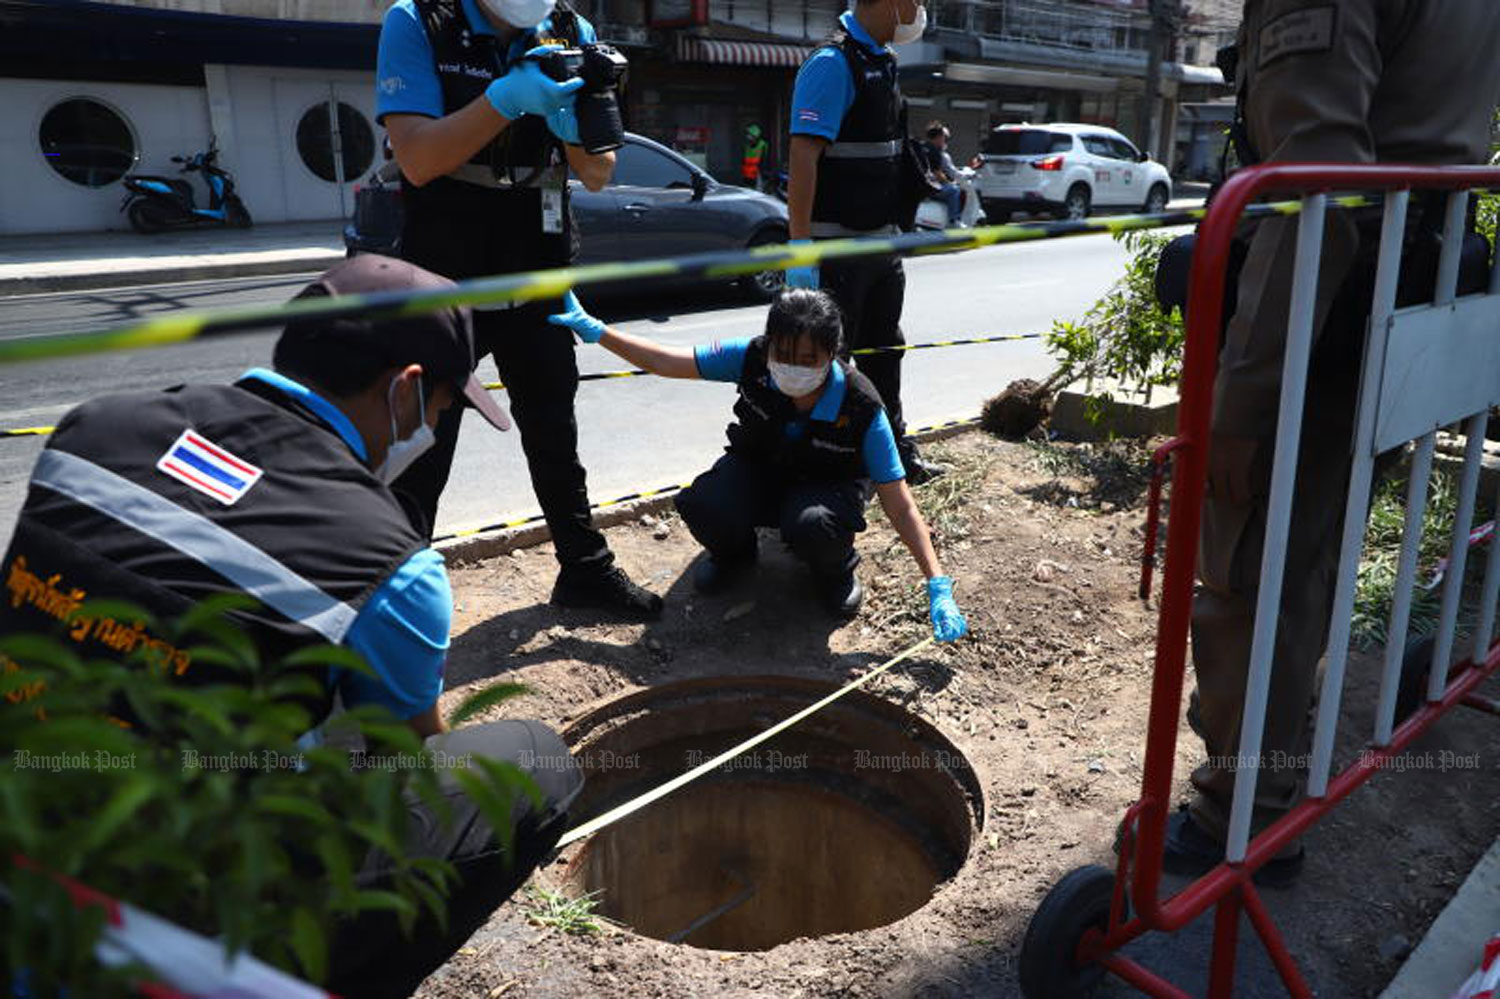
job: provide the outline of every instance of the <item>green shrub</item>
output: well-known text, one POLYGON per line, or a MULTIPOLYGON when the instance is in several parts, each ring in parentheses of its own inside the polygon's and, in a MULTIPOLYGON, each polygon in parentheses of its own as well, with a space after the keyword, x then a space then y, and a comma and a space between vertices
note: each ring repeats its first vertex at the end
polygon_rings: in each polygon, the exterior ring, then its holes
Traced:
MULTIPOLYGON (((1059 373, 1048 381, 1063 385, 1081 379, 1108 379, 1140 386, 1175 385, 1180 377, 1185 333, 1180 309, 1166 315, 1157 304, 1154 287, 1157 259, 1172 236, 1148 231, 1127 231, 1113 236, 1130 254, 1124 274, 1085 314, 1080 322, 1055 321, 1044 342, 1059 365, 1059 373)), ((1092 397, 1096 405, 1111 398, 1107 391, 1092 397)))
MULTIPOLYGON (((105 969, 92 953, 104 918, 99 907, 77 907, 49 872, 72 879, 256 956, 303 978, 319 981, 327 972, 327 929, 340 916, 365 910, 392 909, 408 931, 423 908, 442 918, 453 867, 439 860, 405 856, 408 788, 443 813, 437 773, 414 731, 382 708, 359 708, 337 716, 326 728, 332 740, 347 745, 357 733, 368 751, 395 765, 355 770, 346 751, 324 746, 301 751, 297 738, 310 727, 310 711, 286 699, 318 688, 304 668, 320 664, 367 671, 369 666, 347 648, 327 646, 300 650, 279 663, 264 663, 247 637, 224 616, 245 598, 210 600, 177 621, 157 625, 134 608, 90 602, 74 614, 136 622, 190 654, 193 663, 229 668, 243 679, 238 685, 187 687, 137 653, 130 662, 84 661, 64 636, 9 635, 0 642, 0 880, 10 904, 0 903, 0 933, 6 949, 0 968, 25 969, 34 996, 50 996, 62 985, 74 996, 133 994, 123 983, 141 978, 140 968, 105 969), (360 890, 353 877, 372 850, 393 857, 395 874, 391 890, 360 890), (122 726, 108 712, 123 702, 143 727, 122 726), (36 868, 12 864, 18 854, 36 868)), ((453 772, 499 830, 506 831, 513 795, 536 788, 516 767, 476 759, 476 770, 453 772)), ((481 696, 487 705, 516 691, 505 685, 481 696)))

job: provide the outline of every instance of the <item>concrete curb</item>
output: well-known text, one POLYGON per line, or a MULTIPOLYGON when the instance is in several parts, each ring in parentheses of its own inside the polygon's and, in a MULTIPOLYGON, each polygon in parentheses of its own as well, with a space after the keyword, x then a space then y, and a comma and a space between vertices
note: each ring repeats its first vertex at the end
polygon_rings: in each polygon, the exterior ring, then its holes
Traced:
MULTIPOLYGON (((436 543, 433 547, 442 554, 449 566, 466 566, 550 541, 550 531, 543 522, 510 527, 436 543)), ((675 493, 627 502, 594 511, 593 524, 601 530, 636 520, 647 514, 658 515, 670 509, 675 493)), ((978 429, 972 425, 938 428, 910 435, 912 440, 928 443, 978 429)))
POLYGON ((1430 999, 1452 995, 1478 968, 1485 944, 1500 928, 1500 840, 1496 840, 1434 922, 1422 940, 1381 995, 1379 999, 1430 999))
POLYGON ((63 292, 86 291, 214 279, 320 272, 345 258, 343 253, 330 252, 294 258, 185 264, 170 266, 94 272, 11 277, 0 277, 0 297, 63 292))

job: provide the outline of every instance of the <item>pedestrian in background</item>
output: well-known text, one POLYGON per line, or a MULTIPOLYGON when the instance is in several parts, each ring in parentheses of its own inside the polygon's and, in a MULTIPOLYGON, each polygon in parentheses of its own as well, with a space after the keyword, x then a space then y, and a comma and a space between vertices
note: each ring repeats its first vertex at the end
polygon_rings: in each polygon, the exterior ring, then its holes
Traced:
POLYGON ((752 122, 746 127, 741 172, 742 182, 744 186, 757 190, 761 189, 761 179, 767 166, 766 161, 770 145, 763 136, 761 126, 752 122))
POLYGON ((570 292, 567 311, 550 319, 658 376, 732 382, 739 388, 726 454, 675 498, 676 508, 707 553, 693 576, 696 590, 710 594, 726 591, 753 566, 758 555, 756 527, 778 527, 783 541, 811 568, 823 606, 841 619, 854 616, 864 593, 856 573, 855 535, 866 528, 863 512, 873 491, 926 578, 934 636, 941 641, 957 640, 968 628, 952 596, 952 580, 943 575, 925 522, 907 486, 887 416, 870 381, 840 357, 842 319, 829 295, 804 288, 782 291, 768 311, 765 334, 689 348, 666 346, 612 329, 586 313, 570 292))
MULTIPOLYGON (((381 34, 377 74, 377 118, 386 126, 402 176, 404 212, 401 251, 405 258, 453 280, 566 266, 575 258, 578 245, 566 186, 570 169, 591 192, 602 189, 613 173, 614 153, 589 154, 580 146, 573 101, 582 81, 554 82, 526 55, 543 45, 571 46, 596 40, 590 22, 548 0, 399 0, 387 11, 381 34)), ((561 305, 557 299, 477 310, 474 317, 480 351, 491 353, 508 392, 534 487, 561 564, 551 601, 562 606, 608 608, 640 619, 659 615, 662 599, 634 584, 616 564, 603 534, 593 526, 584 470, 578 458, 574 402, 579 376, 572 338, 545 320, 561 305)), ((457 442, 460 412, 448 412, 436 430, 437 445, 395 485, 415 498, 432 529, 457 442)))
MULTIPOLYGON (((1337 4, 1290 0, 1248 0, 1239 36, 1238 77, 1249 162, 1481 164, 1488 154, 1490 117, 1500 94, 1500 5, 1469 0, 1346 0, 1337 4)), ((1295 220, 1262 221, 1253 236, 1218 366, 1192 633, 1197 689, 1189 716, 1210 758, 1191 775, 1196 793, 1188 812, 1172 817, 1167 844, 1168 869, 1194 875, 1222 861, 1238 752, 1269 490, 1295 254, 1295 220)), ((1326 643, 1350 467, 1358 374, 1370 297, 1373 226, 1361 246, 1360 225, 1346 212, 1327 217, 1301 444, 1252 827, 1258 832, 1287 812, 1304 794, 1309 712, 1318 662, 1326 643)), ((1261 881, 1288 881, 1299 872, 1304 851, 1297 843, 1260 869, 1261 881)), ((1442 199, 1413 199, 1411 229, 1432 236, 1442 228, 1442 199)), ((1419 292, 1430 300, 1430 279, 1419 292)))
MULTIPOLYGON (((906 137, 906 115, 897 80, 896 58, 888 46, 917 41, 925 30, 926 10, 920 0, 859 0, 840 16, 838 29, 804 63, 797 76, 792 101, 788 191, 789 235, 793 244, 811 239, 894 235, 901 223, 903 144, 906 137)), ((837 301, 843 316, 844 341, 847 350, 904 345, 900 322, 906 284, 900 258, 866 256, 787 270, 787 282, 791 287, 822 288, 837 301)), ((902 352, 861 356, 859 366, 879 392, 890 420, 908 482, 918 485, 941 473, 944 469, 922 459, 914 443, 906 438, 901 393, 902 352)))

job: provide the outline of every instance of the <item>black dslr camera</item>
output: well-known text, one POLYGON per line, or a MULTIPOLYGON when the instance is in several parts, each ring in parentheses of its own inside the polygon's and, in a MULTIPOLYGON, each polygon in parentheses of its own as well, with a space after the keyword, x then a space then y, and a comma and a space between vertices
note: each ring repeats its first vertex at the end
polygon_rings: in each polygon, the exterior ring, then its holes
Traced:
POLYGON ((623 144, 623 127, 616 91, 628 68, 628 61, 618 50, 606 44, 590 43, 574 48, 552 50, 535 57, 544 73, 558 82, 565 82, 576 77, 585 80, 584 85, 576 94, 575 109, 581 145, 592 155, 615 150, 623 144))

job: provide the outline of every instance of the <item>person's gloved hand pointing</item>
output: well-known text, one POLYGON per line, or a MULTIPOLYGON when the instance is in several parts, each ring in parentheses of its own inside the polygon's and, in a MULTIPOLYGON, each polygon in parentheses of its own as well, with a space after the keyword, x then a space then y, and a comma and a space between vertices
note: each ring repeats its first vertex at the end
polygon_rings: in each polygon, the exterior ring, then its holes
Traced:
POLYGON ((606 324, 588 313, 571 290, 564 295, 564 312, 547 316, 549 323, 570 329, 583 341, 589 343, 598 343, 607 329, 606 324))
POLYGON ((526 113, 545 117, 554 116, 560 109, 573 107, 576 91, 584 86, 584 79, 576 77, 564 82, 555 81, 546 75, 533 57, 546 52, 557 46, 539 46, 528 51, 525 58, 506 74, 491 82, 484 94, 497 112, 513 121, 526 113))
POLYGON ((930 618, 932 622, 934 638, 940 642, 950 642, 962 637, 967 633, 967 622, 957 605, 952 594, 952 581, 950 577, 941 576, 928 579, 928 590, 930 609, 930 618))

